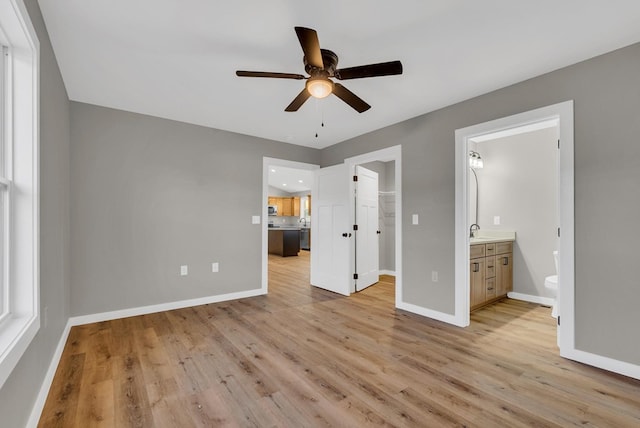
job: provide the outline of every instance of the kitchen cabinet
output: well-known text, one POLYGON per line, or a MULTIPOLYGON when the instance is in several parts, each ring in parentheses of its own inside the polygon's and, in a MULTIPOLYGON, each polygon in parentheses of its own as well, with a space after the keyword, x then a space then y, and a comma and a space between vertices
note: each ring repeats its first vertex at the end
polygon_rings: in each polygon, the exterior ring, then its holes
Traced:
POLYGON ((298 256, 300 249, 300 229, 272 229, 270 228, 268 232, 268 253, 283 256, 281 257, 294 256, 298 256))
POLYGON ((293 216, 300 217, 300 197, 286 197, 268 196, 268 205, 273 205, 277 206, 277 216, 293 216))
POLYGON ((504 298, 513 288, 513 243, 510 241, 503 241, 481 244, 473 244, 470 248, 470 309, 474 310, 504 298))

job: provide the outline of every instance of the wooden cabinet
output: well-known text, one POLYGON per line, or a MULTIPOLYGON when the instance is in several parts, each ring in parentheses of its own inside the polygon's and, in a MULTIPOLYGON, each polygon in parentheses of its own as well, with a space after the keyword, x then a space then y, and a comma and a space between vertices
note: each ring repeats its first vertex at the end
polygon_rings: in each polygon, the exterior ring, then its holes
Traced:
POLYGON ((512 249, 514 244, 510 241, 471 245, 470 250, 470 309, 473 310, 494 302, 503 298, 513 289, 513 256, 512 249))
POLYGON ((472 309, 480 306, 486 301, 485 292, 485 258, 470 259, 470 305, 472 309))
POLYGON ((286 197, 268 196, 268 205, 273 205, 277 206, 277 216, 293 216, 300 217, 300 197, 286 197))

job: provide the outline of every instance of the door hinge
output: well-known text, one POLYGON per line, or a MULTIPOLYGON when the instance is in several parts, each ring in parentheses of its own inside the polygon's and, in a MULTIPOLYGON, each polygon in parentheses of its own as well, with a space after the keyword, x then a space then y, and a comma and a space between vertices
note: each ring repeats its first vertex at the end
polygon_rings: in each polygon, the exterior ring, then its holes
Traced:
POLYGON ((559 327, 560 323, 560 316, 558 316, 557 319, 557 324, 559 327))
POLYGON ((358 274, 356 273, 353 274, 353 279, 356 280, 358 279, 358 274))
POLYGON ((358 225, 356 224, 353 225, 353 230, 356 231, 358 230, 358 225))
POLYGON ((353 176, 353 181, 356 182, 358 181, 358 176, 356 175, 353 176))
POLYGON ((560 148, 560 141, 558 138, 557 143, 558 143, 557 146, 559 150, 560 148))
POLYGON ((558 226, 557 232, 557 236, 560 237, 560 229, 558 226))

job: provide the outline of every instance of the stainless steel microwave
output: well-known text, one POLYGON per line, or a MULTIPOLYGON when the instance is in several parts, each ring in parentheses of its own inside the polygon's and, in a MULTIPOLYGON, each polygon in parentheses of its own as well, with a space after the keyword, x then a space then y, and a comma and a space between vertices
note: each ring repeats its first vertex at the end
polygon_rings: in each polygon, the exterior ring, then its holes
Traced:
POLYGON ((278 214, 277 205, 269 205, 268 208, 268 215, 271 216, 277 216, 278 214))

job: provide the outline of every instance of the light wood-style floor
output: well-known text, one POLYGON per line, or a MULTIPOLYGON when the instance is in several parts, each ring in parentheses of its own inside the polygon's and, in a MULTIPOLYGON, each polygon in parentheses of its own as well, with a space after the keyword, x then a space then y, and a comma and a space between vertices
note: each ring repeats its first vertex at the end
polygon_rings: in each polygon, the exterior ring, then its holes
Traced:
POLYGON ((81 326, 72 329, 39 424, 43 427, 216 427, 220 426, 265 427, 358 427, 372 425, 430 427, 454 426, 479 427, 565 427, 569 426, 640 427, 640 382, 560 358, 555 343, 555 327, 548 308, 511 300, 474 312, 471 326, 464 330, 394 309, 394 285, 391 276, 349 299, 309 286, 309 252, 295 258, 270 257, 269 295, 81 326))

